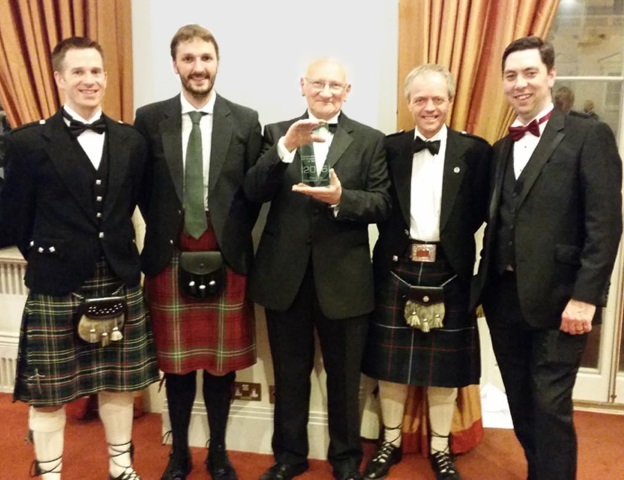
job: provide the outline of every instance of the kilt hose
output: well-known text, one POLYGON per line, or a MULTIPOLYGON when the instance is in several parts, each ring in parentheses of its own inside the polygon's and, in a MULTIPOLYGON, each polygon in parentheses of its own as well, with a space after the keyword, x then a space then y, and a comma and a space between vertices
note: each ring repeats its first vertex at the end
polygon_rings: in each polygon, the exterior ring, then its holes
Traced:
POLYGON ((439 286, 455 275, 438 245, 438 258, 434 263, 414 262, 401 257, 392 270, 404 283, 388 272, 376 279, 376 307, 371 319, 363 361, 363 373, 376 379, 417 386, 457 387, 479 383, 480 371, 480 354, 478 333, 475 314, 468 312, 470 283, 461 281, 457 277, 444 287, 446 311, 443 328, 435 329, 425 333, 408 325, 404 317, 404 296, 409 288, 404 282, 416 286, 439 286))
POLYGON ((153 336, 140 285, 124 287, 104 260, 97 264, 95 275, 76 292, 61 296, 54 296, 30 292, 26 301, 20 334, 14 400, 21 400, 35 407, 58 406, 101 391, 138 391, 159 380, 153 336), (87 343, 77 336, 77 312, 83 298, 93 298, 110 296, 114 294, 125 294, 127 303, 127 319, 122 331, 123 339, 102 347, 97 343, 87 343))
MULTIPOLYGON (((210 299, 194 299, 181 293, 178 286, 179 251, 176 251, 167 267, 154 277, 145 279, 145 291, 151 315, 160 369, 166 373, 183 374, 198 370, 206 370, 213 374, 220 375, 252 366, 256 361, 254 310, 252 302, 246 299, 247 276, 236 273, 226 266, 227 278, 226 287, 221 294, 210 299)), ((184 233, 180 233, 179 246, 181 251, 212 251, 219 250, 215 235, 208 217, 208 229, 198 240, 184 233)))

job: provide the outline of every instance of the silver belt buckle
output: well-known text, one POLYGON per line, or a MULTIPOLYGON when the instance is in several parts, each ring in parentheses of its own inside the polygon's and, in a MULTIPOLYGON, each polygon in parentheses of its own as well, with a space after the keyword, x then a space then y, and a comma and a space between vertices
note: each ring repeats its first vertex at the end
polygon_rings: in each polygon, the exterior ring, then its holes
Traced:
POLYGON ((410 260, 414 262, 425 262, 430 263, 435 262, 436 258, 436 245, 432 244, 417 244, 415 243, 411 245, 410 260))

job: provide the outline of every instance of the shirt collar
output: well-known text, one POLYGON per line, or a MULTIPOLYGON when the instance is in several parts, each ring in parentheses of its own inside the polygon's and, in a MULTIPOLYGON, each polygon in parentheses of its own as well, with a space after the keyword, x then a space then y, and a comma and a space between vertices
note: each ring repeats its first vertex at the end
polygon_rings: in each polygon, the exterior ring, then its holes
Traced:
POLYGON ((311 113, 309 109, 308 109, 307 113, 310 120, 316 120, 314 121, 324 122, 328 124, 337 124, 340 115, 340 111, 335 116, 328 120, 327 121, 321 120, 317 118, 311 113))
POLYGON ((97 109, 90 119, 86 119, 80 115, 66 104, 63 107, 66 112, 75 120, 79 121, 83 123, 90 124, 99 119, 102 115, 102 109, 100 108, 97 109))
POLYGON ((214 111, 214 107, 216 99, 216 92, 213 90, 212 94, 208 102, 202 107, 198 109, 191 105, 189 101, 185 98, 183 94, 180 95, 182 112, 183 115, 192 112, 199 111, 209 115, 212 115, 214 111))
POLYGON ((530 121, 525 124, 520 121, 516 116, 516 118, 512 124, 512 126, 522 126, 527 125, 532 121, 535 119, 539 119, 550 112, 554 107, 553 103, 552 102, 548 104, 546 108, 541 111, 530 121))
POLYGON ((425 141, 433 141, 440 140, 441 144, 445 142, 447 137, 448 133, 446 125, 442 125, 441 129, 432 137, 427 139, 418 129, 419 128, 415 127, 414 139, 418 137, 425 141))

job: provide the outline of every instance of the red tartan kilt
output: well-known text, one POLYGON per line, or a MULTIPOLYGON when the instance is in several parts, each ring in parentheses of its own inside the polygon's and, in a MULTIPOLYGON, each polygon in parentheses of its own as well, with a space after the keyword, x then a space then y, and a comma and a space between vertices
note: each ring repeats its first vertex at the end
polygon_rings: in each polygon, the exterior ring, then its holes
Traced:
MULTIPOLYGON (((246 368, 254 364, 256 360, 254 313, 253 304, 245 298, 247 277, 239 274, 226 267, 227 273, 227 283, 223 293, 211 299, 199 300, 188 297, 180 292, 178 286, 178 274, 179 252, 176 252, 168 266, 155 277, 145 279, 145 293, 150 309, 160 369, 167 373, 183 374, 192 371, 204 369, 216 374, 221 374, 246 368)), ((199 239, 195 239, 182 232, 179 239, 180 250, 185 251, 218 250, 218 245, 212 227, 209 221, 208 229, 199 239)))

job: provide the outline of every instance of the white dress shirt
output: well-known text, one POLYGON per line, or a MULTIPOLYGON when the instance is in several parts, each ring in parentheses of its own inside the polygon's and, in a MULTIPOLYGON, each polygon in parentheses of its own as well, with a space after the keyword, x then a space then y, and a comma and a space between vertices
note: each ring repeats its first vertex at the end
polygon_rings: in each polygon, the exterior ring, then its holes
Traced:
POLYGON ((428 148, 414 154, 412 158, 412 167, 410 197, 410 238, 428 242, 438 242, 440 238, 440 230, 439 225, 445 154, 448 134, 447 128, 444 124, 439 132, 431 138, 427 139, 416 129, 414 138, 419 137, 426 141, 440 140, 440 148, 438 154, 432 155, 428 148))
MULTIPOLYGON (((99 168, 102 159, 104 144, 106 133, 99 134, 91 130, 86 130, 76 138, 96 170, 99 168)), ((89 119, 84 118, 68 106, 64 104, 63 109, 75 120, 87 124, 91 124, 97 120, 102 116, 102 112, 101 108, 96 111, 93 116, 89 119)), ((68 119, 63 119, 68 126, 70 122, 68 119)))
MULTIPOLYGON (((540 139, 541 138, 527 132, 522 138, 514 142, 513 148, 514 170, 515 178, 518 178, 528 163, 540 139)), ((551 103, 534 118, 538 120, 549 113, 554 107, 552 103, 551 103)), ((541 137, 548 121, 547 120, 540 124, 539 123, 540 135, 541 137)), ((525 126, 516 118, 512 125, 513 126, 525 126)))

